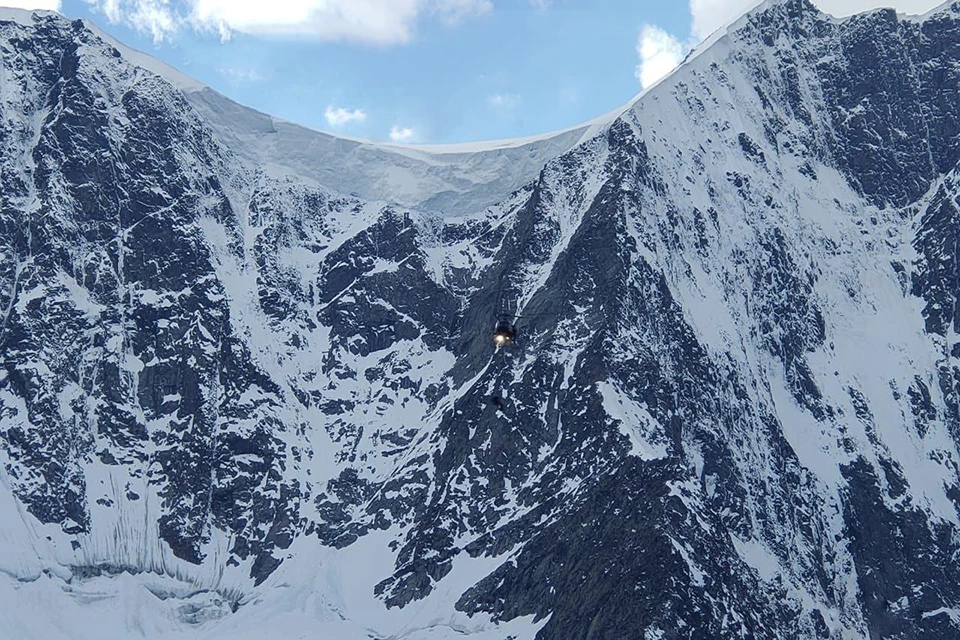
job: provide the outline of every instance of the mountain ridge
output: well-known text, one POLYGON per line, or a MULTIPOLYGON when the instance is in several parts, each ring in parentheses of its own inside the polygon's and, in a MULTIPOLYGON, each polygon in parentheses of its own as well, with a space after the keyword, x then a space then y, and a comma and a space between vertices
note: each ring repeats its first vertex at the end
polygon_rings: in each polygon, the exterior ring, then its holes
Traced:
POLYGON ((12 627, 20 636, 258 637, 266 624, 291 636, 323 632, 335 637, 472 638, 950 637, 960 620, 956 535, 960 490, 957 312, 960 133, 960 2, 916 22, 883 10, 837 22, 801 0, 786 0, 753 12, 607 127, 544 163, 532 180, 483 207, 464 187, 458 207, 407 207, 330 190, 308 172, 269 171, 172 85, 127 65, 81 26, 47 16, 25 26, 0 21, 3 84, 0 139, 0 362, 0 540, 29 552, 0 556, 0 596, 14 604, 12 627), (518 300, 521 338, 512 349, 493 352, 489 334, 501 298, 518 300))

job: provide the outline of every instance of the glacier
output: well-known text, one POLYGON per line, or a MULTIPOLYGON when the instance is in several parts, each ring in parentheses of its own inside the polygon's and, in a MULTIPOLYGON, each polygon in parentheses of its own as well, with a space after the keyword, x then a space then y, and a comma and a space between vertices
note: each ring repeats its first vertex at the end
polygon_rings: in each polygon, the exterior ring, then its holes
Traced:
POLYGON ((318 638, 355 639, 848 638, 946 639, 960 636, 960 2, 949 2, 921 17, 880 10, 837 20, 803 0, 768 0, 700 45, 678 69, 619 110, 566 131, 517 140, 438 147, 386 145, 315 132, 246 108, 107 36, 92 24, 47 13, 0 9, 0 633, 13 638, 318 638), (511 349, 494 351, 489 331, 504 298, 518 301, 521 338, 511 349))

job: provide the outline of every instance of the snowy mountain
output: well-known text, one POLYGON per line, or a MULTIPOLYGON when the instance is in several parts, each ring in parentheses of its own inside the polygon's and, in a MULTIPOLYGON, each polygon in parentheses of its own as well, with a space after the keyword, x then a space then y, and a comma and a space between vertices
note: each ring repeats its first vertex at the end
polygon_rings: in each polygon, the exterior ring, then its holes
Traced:
POLYGON ((43 13, 0 13, 0 635, 14 638, 293 638, 380 639, 955 638, 960 625, 960 2, 914 18, 883 10, 836 21, 803 0, 771 0, 709 39, 681 67, 622 111, 570 131, 528 140, 440 149, 378 145, 312 132, 246 109, 106 37, 89 24, 43 13), (490 333, 501 300, 511 297, 521 310, 519 341, 495 353, 490 333))

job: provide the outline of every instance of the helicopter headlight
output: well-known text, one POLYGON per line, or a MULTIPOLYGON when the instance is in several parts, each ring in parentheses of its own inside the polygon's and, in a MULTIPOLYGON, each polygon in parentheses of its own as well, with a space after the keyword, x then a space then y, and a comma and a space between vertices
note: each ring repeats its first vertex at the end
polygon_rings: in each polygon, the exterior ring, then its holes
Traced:
POLYGON ((497 346, 502 346, 506 344, 509 339, 506 335, 502 334, 496 334, 494 337, 494 341, 497 346))

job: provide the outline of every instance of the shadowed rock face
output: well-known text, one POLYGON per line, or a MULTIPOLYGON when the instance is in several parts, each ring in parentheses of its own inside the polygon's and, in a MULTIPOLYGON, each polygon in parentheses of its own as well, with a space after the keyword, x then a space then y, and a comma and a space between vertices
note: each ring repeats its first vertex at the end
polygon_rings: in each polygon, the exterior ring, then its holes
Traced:
POLYGON ((960 3, 913 21, 882 10, 836 22, 801 0, 771 1, 746 17, 597 135, 545 163, 537 178, 495 206, 466 215, 363 201, 344 185, 260 163, 164 79, 136 68, 86 27, 51 15, 0 23, 3 62, 0 140, 0 457, 3 485, 44 529, 50 558, 76 569, 167 573, 252 603, 314 551, 383 543, 392 559, 365 588, 400 616, 439 594, 446 614, 501 624, 531 615, 536 638, 947 638, 960 633, 960 432, 957 239, 960 235, 960 3), (518 300, 520 339, 508 349, 493 351, 490 332, 502 299, 518 300))

